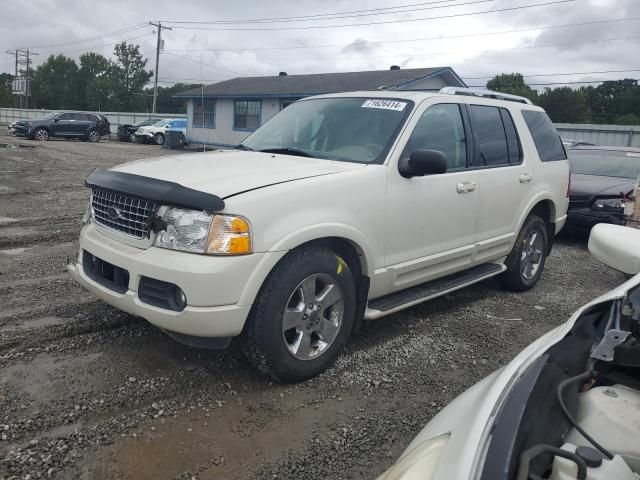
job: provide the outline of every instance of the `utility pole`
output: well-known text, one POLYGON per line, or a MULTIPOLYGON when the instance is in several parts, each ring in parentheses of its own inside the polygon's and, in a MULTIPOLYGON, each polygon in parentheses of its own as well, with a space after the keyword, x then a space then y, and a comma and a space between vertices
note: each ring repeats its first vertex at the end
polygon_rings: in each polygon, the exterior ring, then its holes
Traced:
POLYGON ((23 94, 19 94, 19 108, 22 108, 23 101, 21 97, 25 96, 25 108, 28 108, 28 99, 30 92, 30 87, 29 83, 30 79, 30 75, 31 55, 39 55, 36 53, 32 52, 28 49, 17 49, 14 51, 5 52, 15 57, 15 73, 14 80, 18 80, 21 74, 19 67, 23 65, 26 65, 25 82, 25 90, 23 94))
POLYGON ((159 62, 159 58, 161 46, 161 34, 163 29, 168 30, 172 30, 172 27, 163 27, 159 20, 158 23, 149 22, 149 24, 157 28, 157 44, 156 51, 155 74, 153 100, 152 114, 156 113, 158 90, 158 78, 159 62))

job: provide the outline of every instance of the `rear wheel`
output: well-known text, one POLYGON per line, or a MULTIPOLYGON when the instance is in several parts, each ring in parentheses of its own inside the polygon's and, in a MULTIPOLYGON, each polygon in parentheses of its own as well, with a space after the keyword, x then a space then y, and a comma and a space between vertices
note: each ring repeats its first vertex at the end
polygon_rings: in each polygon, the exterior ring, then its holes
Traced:
POLYGON ((134 143, 136 142, 136 138, 135 134, 131 133, 133 134, 130 134, 129 139, 130 142, 134 143))
POLYGON ((541 275, 545 264, 549 243, 547 226, 543 219, 536 215, 532 214, 526 220, 519 234, 512 250, 505 262, 507 269, 498 279, 503 287, 512 291, 525 291, 535 286, 541 275))
POLYGON ((101 136, 99 131, 95 129, 93 129, 88 133, 87 138, 91 143, 99 142, 101 136))
POLYGON ((161 133, 156 133, 154 136, 154 142, 158 145, 163 145, 164 143, 165 138, 163 134, 161 133))
POLYGON ((44 128, 38 128, 34 131, 33 138, 40 141, 45 141, 49 140, 49 132, 44 128))
POLYGON ((243 334, 243 349, 248 359, 256 368, 282 382, 296 382, 315 376, 331 366, 343 348, 351 331, 355 315, 356 294, 352 273, 344 260, 329 250, 319 247, 305 247, 288 255, 268 277, 255 303, 243 334))

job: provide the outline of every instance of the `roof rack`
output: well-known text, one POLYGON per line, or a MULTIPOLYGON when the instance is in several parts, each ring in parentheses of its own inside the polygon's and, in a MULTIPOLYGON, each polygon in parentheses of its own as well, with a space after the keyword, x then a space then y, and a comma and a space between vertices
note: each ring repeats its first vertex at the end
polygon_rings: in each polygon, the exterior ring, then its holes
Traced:
POLYGON ((528 98, 520 96, 502 93, 489 90, 476 90, 468 88, 450 87, 445 87, 440 89, 439 93, 454 95, 462 95, 475 96, 515 102, 532 105, 532 103, 528 98))

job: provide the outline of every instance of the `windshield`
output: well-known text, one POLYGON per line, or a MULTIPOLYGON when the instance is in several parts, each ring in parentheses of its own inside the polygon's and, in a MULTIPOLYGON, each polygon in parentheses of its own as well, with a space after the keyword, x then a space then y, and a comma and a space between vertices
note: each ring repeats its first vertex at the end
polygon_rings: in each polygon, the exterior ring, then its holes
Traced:
POLYGON ((383 163, 386 154, 411 108, 412 102, 404 100, 353 98, 325 98, 299 101, 289 106, 243 141, 240 147, 254 150, 364 163, 383 163))
POLYGON ((640 174, 640 153, 620 151, 576 150, 569 150, 568 154, 571 167, 571 172, 577 174, 592 175, 636 179, 640 174))
POLYGON ((171 119, 162 119, 164 120, 160 120, 153 124, 155 126, 161 127, 166 125, 167 124, 173 120, 171 119))
POLYGON ((159 122, 159 120, 155 119, 148 119, 150 120, 146 120, 140 123, 139 126, 148 126, 153 125, 159 122))

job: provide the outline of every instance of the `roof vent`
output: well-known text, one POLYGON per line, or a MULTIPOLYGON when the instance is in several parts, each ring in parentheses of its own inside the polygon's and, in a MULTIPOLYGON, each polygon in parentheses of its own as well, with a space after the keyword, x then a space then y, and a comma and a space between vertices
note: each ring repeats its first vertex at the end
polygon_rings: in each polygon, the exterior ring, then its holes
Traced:
POLYGON ((278 76, 287 76, 287 72, 283 71, 279 72, 278 76))
POLYGON ((400 70, 400 66, 396 65, 391 65, 390 68, 390 70, 400 70))

